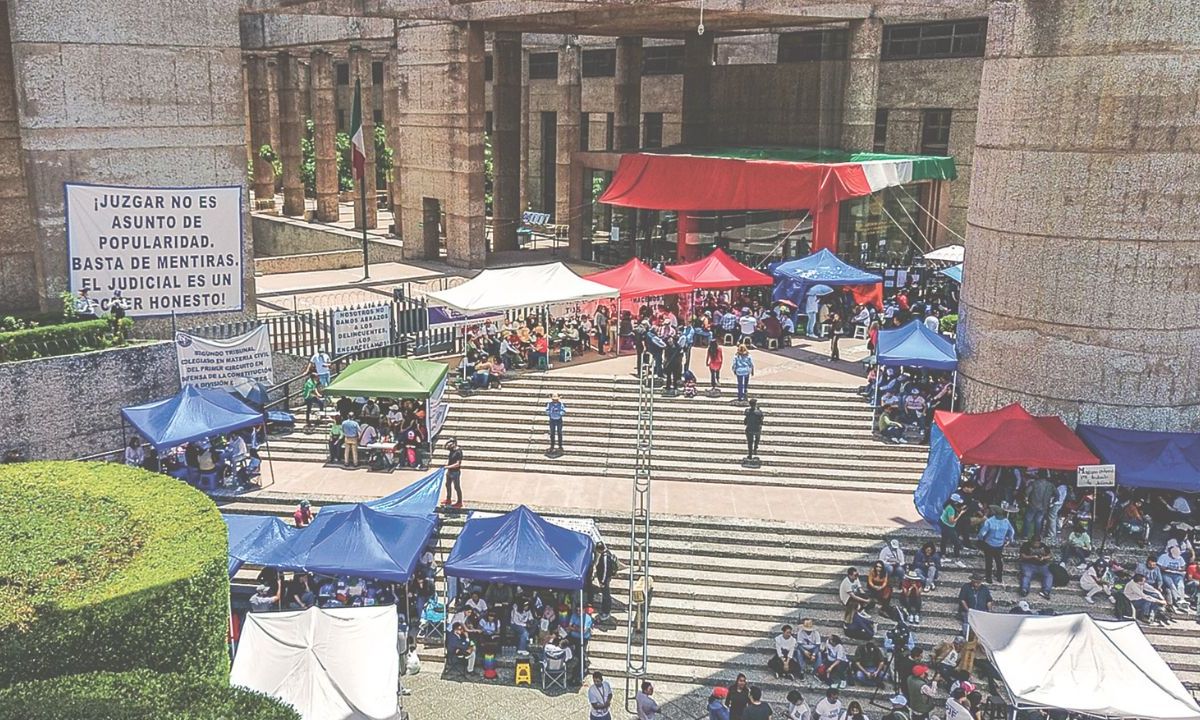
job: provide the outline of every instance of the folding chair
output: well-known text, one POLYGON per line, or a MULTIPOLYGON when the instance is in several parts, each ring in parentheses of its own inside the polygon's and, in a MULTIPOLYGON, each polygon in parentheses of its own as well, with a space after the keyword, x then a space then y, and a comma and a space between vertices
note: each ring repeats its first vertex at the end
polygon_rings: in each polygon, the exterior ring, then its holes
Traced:
POLYGON ((567 665, 565 655, 560 657, 548 658, 543 657, 541 667, 542 686, 543 692, 551 688, 558 687, 565 691, 567 690, 567 665))
POLYGON ((853 339, 867 339, 867 326, 860 324, 856 324, 854 329, 853 339))
POLYGON ((418 640, 423 641, 428 644, 445 642, 445 629, 446 609, 445 604, 439 597, 432 597, 423 609, 417 635, 418 640))

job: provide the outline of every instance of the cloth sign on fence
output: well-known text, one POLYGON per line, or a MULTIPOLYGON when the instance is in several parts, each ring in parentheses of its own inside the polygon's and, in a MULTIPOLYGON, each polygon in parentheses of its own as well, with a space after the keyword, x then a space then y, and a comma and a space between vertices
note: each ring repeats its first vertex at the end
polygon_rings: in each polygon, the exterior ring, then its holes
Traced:
POLYGON ((390 305, 383 304, 356 308, 336 310, 333 314, 333 355, 340 356, 387 345, 392 342, 392 314, 390 305))
POLYGON ((262 325, 246 334, 223 340, 212 340, 181 332, 176 333, 175 339, 181 385, 189 384, 203 388, 227 386, 245 378, 269 385, 274 383, 271 343, 267 326, 262 325))
POLYGON ((445 423, 449 410, 449 406, 444 397, 448 375, 442 378, 428 399, 427 420, 427 436, 431 442, 437 437, 445 423))

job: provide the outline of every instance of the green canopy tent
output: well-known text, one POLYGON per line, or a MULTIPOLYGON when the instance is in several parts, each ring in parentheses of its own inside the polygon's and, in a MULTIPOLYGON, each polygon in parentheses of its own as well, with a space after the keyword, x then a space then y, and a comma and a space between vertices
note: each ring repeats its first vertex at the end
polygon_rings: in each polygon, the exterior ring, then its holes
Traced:
POLYGON ((355 361, 348 366, 322 391, 326 396, 375 397, 418 400, 426 402, 426 423, 427 437, 431 443, 443 426, 448 410, 444 398, 448 367, 445 363, 394 357, 386 357, 355 361))

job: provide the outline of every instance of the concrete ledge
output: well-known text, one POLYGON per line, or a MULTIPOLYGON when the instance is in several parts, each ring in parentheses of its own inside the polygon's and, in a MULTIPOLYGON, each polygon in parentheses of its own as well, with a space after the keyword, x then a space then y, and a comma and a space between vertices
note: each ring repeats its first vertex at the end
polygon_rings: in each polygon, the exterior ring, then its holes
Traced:
MULTIPOLYGON (((254 213, 252 217, 256 272, 264 274, 352 268, 361 264, 362 232, 323 224, 314 224, 295 218, 254 213)), ((402 243, 398 239, 368 233, 368 250, 372 262, 402 262, 402 243)))

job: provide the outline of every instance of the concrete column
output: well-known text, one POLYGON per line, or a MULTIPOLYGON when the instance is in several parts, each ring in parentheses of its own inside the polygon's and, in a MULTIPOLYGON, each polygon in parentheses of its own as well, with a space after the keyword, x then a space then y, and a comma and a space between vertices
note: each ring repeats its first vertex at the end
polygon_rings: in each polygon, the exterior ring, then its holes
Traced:
POLYGON ((402 177, 399 163, 395 160, 402 142, 400 127, 396 117, 399 100, 399 91, 397 86, 395 73, 397 61, 396 51, 392 50, 384 61, 383 116, 388 146, 393 150, 393 165, 388 186, 388 205, 393 214, 393 233, 402 238, 401 207, 401 195, 402 177))
POLYGON ((355 228, 376 228, 378 224, 376 195, 377 191, 373 114, 374 102, 374 91, 372 65, 373 59, 370 50, 362 48, 352 48, 350 52, 351 74, 351 83, 358 79, 361 83, 362 125, 366 159, 364 177, 366 200, 365 217, 362 205, 362 190, 356 186, 354 190, 355 228))
POLYGON ((850 23, 846 78, 843 97, 841 147, 846 150, 870 151, 873 147, 883 23, 879 18, 868 18, 850 23))
POLYGON ((520 220, 521 95, 521 34, 516 32, 495 32, 493 40, 493 109, 492 156, 493 178, 493 229, 492 250, 498 252, 518 249, 517 231, 520 220))
POLYGON ((685 37, 685 63, 683 77, 681 123, 681 142, 686 145, 710 145, 709 118, 712 111, 711 106, 712 65, 713 53, 713 35, 709 33, 701 36, 690 33, 685 37))
POLYGON ((572 198, 572 186, 579 182, 572 167, 572 155, 580 149, 580 123, 582 99, 581 64, 581 49, 577 46, 570 46, 559 50, 558 73, 558 101, 556 107, 556 137, 555 160, 556 204, 554 222, 560 225, 575 225, 578 217, 577 209, 582 198, 578 196, 572 198))
POLYGON ((616 64, 613 84, 614 90, 614 149, 620 151, 632 151, 640 148, 641 91, 641 73, 643 57, 641 37, 618 37, 616 45, 616 64))
POLYGON ((310 70, 310 91, 314 129, 314 144, 316 203, 316 220, 323 222, 337 222, 339 218, 339 206, 338 202, 339 188, 336 151, 336 124, 333 65, 331 52, 321 49, 312 51, 310 70))
POLYGON ((262 147, 270 145, 270 119, 269 75, 270 71, 266 55, 251 54, 246 61, 251 144, 251 154, 253 166, 253 189, 255 200, 254 209, 259 210, 271 210, 275 209, 274 194, 275 184, 274 171, 270 161, 262 157, 262 147))
POLYGON ((521 145, 520 160, 521 167, 520 196, 519 206, 522 212, 529 208, 531 195, 529 190, 530 176, 530 125, 531 121, 530 104, 529 69, 529 50, 522 49, 521 86, 521 124, 520 141, 521 145))
POLYGON ((1136 0, 1107 4, 1101 20, 1086 3, 1009 0, 991 4, 974 152, 958 347, 966 410, 975 412, 1018 401, 1031 412, 1060 414, 1068 421, 1150 430, 1194 430, 1200 426, 1200 260, 1200 163, 1196 162, 1197 135, 1196 80, 1200 75, 1200 4, 1136 0))
POLYGON ((303 215, 305 209, 304 188, 301 177, 302 152, 301 147, 302 127, 304 119, 300 103, 302 73, 299 59, 285 51, 279 54, 278 63, 280 70, 280 145, 278 151, 282 161, 283 187, 283 214, 291 216, 303 215))

